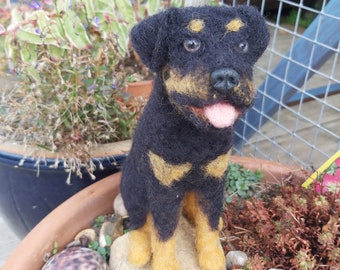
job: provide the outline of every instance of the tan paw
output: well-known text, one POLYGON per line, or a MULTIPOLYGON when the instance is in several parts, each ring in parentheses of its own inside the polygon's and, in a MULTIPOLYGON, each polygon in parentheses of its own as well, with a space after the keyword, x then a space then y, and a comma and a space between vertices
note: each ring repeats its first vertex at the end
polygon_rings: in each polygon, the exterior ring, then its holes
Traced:
POLYGON ((169 239, 165 241, 160 241, 157 236, 155 229, 153 232, 152 243, 153 256, 152 261, 152 269, 155 270, 180 270, 180 267, 176 258, 176 240, 175 236, 173 236, 169 239))
POLYGON ((151 257, 151 246, 150 239, 146 233, 138 231, 131 231, 130 233, 129 246, 129 250, 128 259, 130 263, 136 266, 140 267, 144 266, 150 261, 151 257))
POLYGON ((224 253, 220 245, 218 245, 214 248, 206 249, 203 250, 198 254, 199 264, 202 270, 225 270, 226 268, 226 263, 224 253))

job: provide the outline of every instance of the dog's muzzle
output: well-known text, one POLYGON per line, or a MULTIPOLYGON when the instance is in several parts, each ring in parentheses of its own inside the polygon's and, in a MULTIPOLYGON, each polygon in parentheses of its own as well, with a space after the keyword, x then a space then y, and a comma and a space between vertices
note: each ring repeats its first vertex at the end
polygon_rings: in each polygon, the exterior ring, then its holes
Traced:
POLYGON ((222 68, 212 72, 211 77, 211 83, 214 89, 221 93, 221 94, 225 94, 230 91, 232 91, 235 87, 239 85, 240 81, 240 76, 234 69, 228 68, 222 68))

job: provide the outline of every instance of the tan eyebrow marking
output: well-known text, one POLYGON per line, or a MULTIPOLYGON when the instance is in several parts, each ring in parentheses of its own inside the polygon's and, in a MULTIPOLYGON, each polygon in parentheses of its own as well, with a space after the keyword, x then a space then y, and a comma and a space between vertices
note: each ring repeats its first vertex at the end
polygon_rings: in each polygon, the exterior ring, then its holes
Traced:
POLYGON ((234 19, 230 21, 230 22, 225 25, 225 27, 228 33, 229 32, 238 32, 240 29, 241 28, 245 25, 243 21, 242 23, 242 20, 238 18, 234 18, 234 19))
POLYGON ((196 33, 198 33, 202 31, 204 29, 205 25, 204 21, 200 19, 193 19, 189 22, 188 27, 188 28, 191 32, 196 33))

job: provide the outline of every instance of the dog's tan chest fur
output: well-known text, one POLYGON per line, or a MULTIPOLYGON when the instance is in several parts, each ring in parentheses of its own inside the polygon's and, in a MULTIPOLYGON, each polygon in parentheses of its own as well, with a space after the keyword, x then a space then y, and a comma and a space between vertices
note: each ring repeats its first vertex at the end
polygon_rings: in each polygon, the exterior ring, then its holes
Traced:
POLYGON ((148 155, 154 176, 158 179, 156 180, 160 181, 163 185, 167 186, 171 186, 175 181, 179 181, 191 170, 192 166, 192 164, 188 162, 183 164, 178 165, 174 165, 169 163, 166 161, 160 156, 156 154, 151 151, 150 150, 148 155))
MULTIPOLYGON (((193 165, 189 162, 181 164, 172 164, 163 159, 162 157, 156 154, 151 151, 150 150, 148 155, 151 167, 154 175, 157 180, 161 183, 166 186, 171 186, 174 182, 179 181, 192 170, 193 165)), ((207 164, 202 166, 204 172, 207 177, 222 178, 226 172, 228 167, 228 163, 231 153, 231 149, 228 152, 219 156, 207 164)))
POLYGON ((231 154, 231 149, 225 154, 223 154, 219 156, 215 159, 211 161, 205 166, 204 165, 204 169, 206 176, 211 176, 215 178, 220 178, 224 176, 227 170, 228 166, 229 159, 231 154))

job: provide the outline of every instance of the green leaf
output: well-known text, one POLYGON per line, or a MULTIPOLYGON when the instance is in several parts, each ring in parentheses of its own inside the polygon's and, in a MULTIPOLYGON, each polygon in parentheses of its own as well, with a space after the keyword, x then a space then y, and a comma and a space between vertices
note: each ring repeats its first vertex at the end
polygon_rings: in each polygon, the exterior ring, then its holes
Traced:
POLYGON ((105 216, 101 215, 102 216, 98 216, 95 221, 95 226, 97 227, 101 227, 105 220, 105 216))
POLYGON ((160 9, 161 7, 160 2, 162 1, 156 0, 148 0, 147 3, 147 8, 150 16, 151 15, 157 13, 160 9))
POLYGON ((117 10, 125 21, 132 23, 136 22, 135 16, 134 14, 133 7, 130 0, 115 0, 116 8, 117 10))
POLYGON ((111 246, 112 244, 112 237, 109 235, 105 235, 105 241, 108 246, 111 246))
POLYGON ((240 190, 245 191, 249 189, 246 183, 242 182, 243 181, 238 181, 237 183, 236 181, 236 186, 238 190, 240 190))
POLYGON ((32 44, 37 44, 41 45, 45 43, 44 42, 40 35, 41 34, 35 33, 31 30, 25 29, 19 29, 17 33, 17 39, 21 41, 25 41, 32 44))
POLYGON ((246 198, 247 197, 247 193, 246 192, 242 190, 238 190, 237 193, 241 198, 246 198))
POLYGON ((86 11, 87 18, 92 19, 95 17, 95 11, 97 8, 97 4, 96 6, 97 1, 89 0, 82 0, 83 4, 84 3, 86 11))
POLYGON ((113 33, 118 33, 118 44, 119 44, 118 48, 119 52, 123 57, 127 55, 128 53, 127 49, 128 47, 129 34, 129 30, 126 24, 120 23, 113 21, 110 25, 111 30, 112 28, 113 33))
POLYGON ((98 241, 90 241, 88 247, 94 250, 97 250, 99 246, 99 245, 98 241))
POLYGON ((98 9, 101 10, 105 11, 112 10, 112 11, 115 10, 116 7, 115 0, 98 0, 97 2, 96 0, 98 7, 98 9))
POLYGON ((31 63, 35 63, 37 59, 37 52, 36 45, 34 44, 30 44, 28 43, 23 45, 21 50, 20 51, 21 58, 24 62, 31 63))
MULTIPOLYGON (((254 191, 257 189, 255 184, 261 180, 263 176, 262 171, 258 170, 254 173, 252 170, 246 169, 242 166, 238 164, 229 163, 227 178, 226 184, 226 188, 227 194, 237 194, 240 198, 246 199, 254 195, 254 191)), ((228 202, 231 200, 226 197, 226 201, 228 202)))
POLYGON ((101 247, 99 246, 96 251, 102 256, 104 257, 106 255, 106 251, 105 247, 101 247))
POLYGON ((174 7, 183 7, 184 3, 184 0, 172 0, 171 2, 171 6, 174 7))
POLYGON ((327 168, 326 173, 331 175, 335 175, 335 173, 338 168, 337 164, 334 162, 327 168))
POLYGON ((9 59, 13 59, 14 55, 14 50, 12 44, 11 45, 12 39, 10 35, 8 35, 5 37, 4 44, 4 48, 6 55, 9 59))
POLYGON ((81 21, 75 12, 71 10, 67 10, 66 13, 63 18, 63 27, 66 37, 71 44, 78 49, 88 49, 92 47, 92 44, 81 21))
POLYGON ((50 21, 51 21, 48 16, 46 12, 47 11, 39 10, 35 12, 34 17, 36 17, 37 23, 40 30, 43 30, 50 26, 50 21))
POLYGON ((258 171, 257 169, 255 173, 258 181, 259 182, 264 176, 264 175, 260 169, 258 169, 258 171))
POLYGON ((51 45, 50 47, 49 45, 49 52, 52 58, 53 57, 58 58, 62 58, 65 54, 65 49, 51 45))
POLYGON ((38 70, 31 66, 26 68, 27 74, 30 78, 30 79, 34 80, 37 84, 41 84, 40 76, 38 70))
POLYGON ((233 197, 231 196, 226 196, 226 201, 227 203, 231 203, 233 201, 233 197))
POLYGON ((58 242, 54 241, 53 246, 52 254, 54 255, 58 253, 58 247, 59 249, 58 242))

